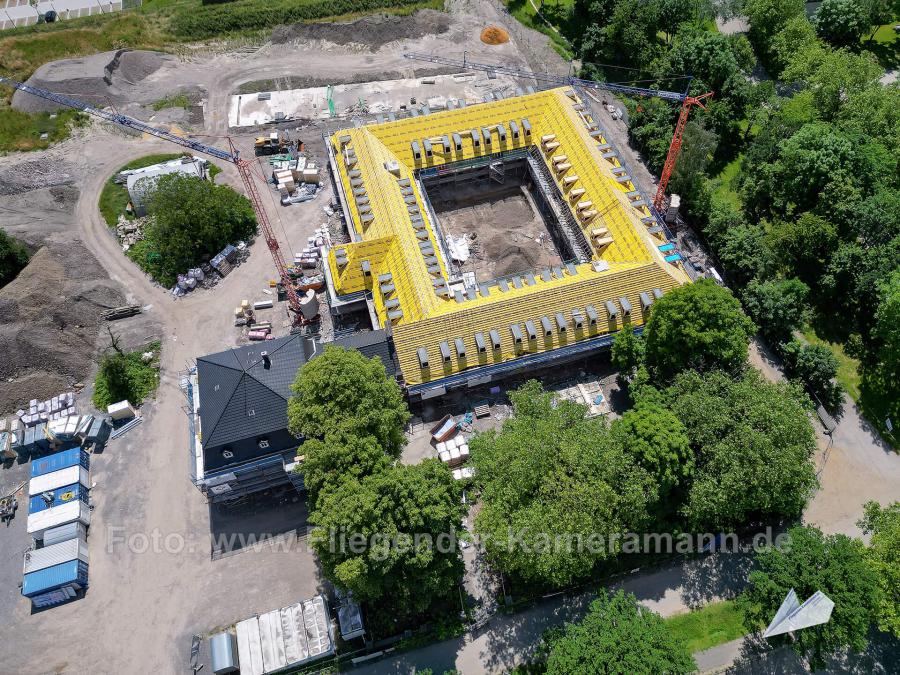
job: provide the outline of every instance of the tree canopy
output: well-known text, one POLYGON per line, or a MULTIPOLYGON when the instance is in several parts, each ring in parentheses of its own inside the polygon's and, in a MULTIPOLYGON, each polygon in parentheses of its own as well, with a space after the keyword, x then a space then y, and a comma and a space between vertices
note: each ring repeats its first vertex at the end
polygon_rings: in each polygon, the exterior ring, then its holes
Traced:
POLYGON ((900 637, 900 502, 894 502, 885 508, 876 502, 868 502, 865 506, 865 516, 859 524, 865 533, 871 535, 871 542, 867 553, 869 562, 876 573, 881 594, 876 611, 878 626, 881 630, 900 637))
POLYGON ((185 174, 168 174, 160 177, 148 200, 147 209, 151 218, 144 229, 144 239, 129 250, 129 255, 156 280, 167 286, 174 285, 177 275, 182 273, 215 255, 230 243, 249 238, 256 232, 256 219, 248 199, 227 186, 221 186, 185 174))
POLYGON ((756 557, 757 569, 749 574, 747 588, 741 600, 750 629, 769 623, 790 590, 794 589, 801 602, 820 590, 836 603, 830 620, 824 624, 792 632, 793 638, 781 636, 770 639, 774 643, 788 644, 807 659, 814 670, 824 667, 826 658, 848 648, 860 653, 865 647, 879 598, 878 577, 866 559, 866 550, 861 541, 839 534, 825 536, 818 528, 798 526, 788 530, 789 544, 784 550, 774 547, 758 552, 756 557))
POLYGON ((292 388, 293 394, 288 403, 288 424, 292 433, 310 438, 323 438, 334 434, 361 437, 370 436, 390 455, 397 457, 405 442, 404 429, 410 415, 398 384, 387 377, 383 363, 376 357, 368 360, 359 351, 327 346, 321 355, 305 364, 298 372, 292 388))
POLYGON ((570 675, 574 673, 603 673, 627 675, 657 675, 661 673, 687 673, 696 671, 696 665, 686 646, 671 633, 660 616, 638 603, 635 597, 620 590, 612 594, 601 588, 598 598, 592 602, 587 614, 580 622, 567 624, 562 635, 551 641, 546 671, 550 675, 570 675))
POLYGON ((747 359, 749 341, 754 331, 753 323, 744 313, 737 299, 726 289, 704 279, 672 290, 655 303, 644 333, 646 342, 645 355, 647 366, 653 376, 666 380, 687 369, 705 370, 720 369, 735 373, 743 369, 747 359))
POLYGON ((466 509, 461 500, 461 488, 446 466, 434 458, 414 466, 398 465, 358 480, 351 479, 319 496, 317 508, 310 518, 315 528, 310 538, 326 577, 340 587, 350 590, 359 601, 378 602, 384 612, 402 617, 414 616, 426 611, 434 602, 454 594, 464 571, 457 543, 466 509))
POLYGON ((817 485, 812 458, 816 445, 805 395, 791 384, 766 382, 754 368, 736 380, 719 371, 703 375, 689 371, 678 376, 670 387, 663 392, 669 406, 684 426, 695 457, 693 473, 681 511, 691 526, 718 529, 764 520, 798 517, 817 485))
POLYGON ((838 47, 856 47, 863 33, 868 27, 868 15, 865 5, 859 0, 824 0, 816 12, 814 18, 816 30, 819 36, 832 45, 838 47))
POLYGON ((559 587, 590 573, 597 562, 617 553, 619 544, 609 538, 641 527, 648 521, 648 506, 655 500, 656 488, 652 477, 612 440, 602 419, 585 419, 585 407, 566 400, 554 401, 553 394, 544 392, 537 381, 530 381, 510 395, 515 415, 505 421, 501 429, 478 434, 470 441, 471 456, 484 505, 474 524, 489 556, 500 570, 529 582, 559 587), (605 538, 594 546, 577 546, 576 538, 595 535, 605 538), (555 537, 563 537, 559 546, 555 537))
POLYGON ((771 344, 775 345, 790 340, 794 330, 800 327, 807 309, 806 302, 810 287, 797 279, 775 279, 762 282, 753 279, 743 291, 744 306, 752 319, 759 328, 761 333, 771 344))
POLYGON ((611 429, 613 438, 645 469, 654 477, 659 487, 661 498, 678 485, 683 484, 693 471, 694 458, 685 428, 675 414, 658 402, 640 401, 635 407, 625 412, 622 417, 613 423, 611 429))

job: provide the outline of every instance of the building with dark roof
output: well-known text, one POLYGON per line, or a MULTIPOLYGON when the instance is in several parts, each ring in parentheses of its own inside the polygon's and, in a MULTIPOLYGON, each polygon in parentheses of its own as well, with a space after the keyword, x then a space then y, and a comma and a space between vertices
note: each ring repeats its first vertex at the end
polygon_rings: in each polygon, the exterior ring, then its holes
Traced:
MULTIPOLYGON (((289 483, 302 490, 302 477, 294 472, 296 452, 303 440, 288 432, 287 404, 298 369, 325 349, 322 343, 300 335, 289 335, 278 339, 252 344, 198 358, 196 368, 184 385, 189 396, 194 483, 214 501, 223 501, 289 483)), ((359 351, 367 357, 379 357, 385 365, 389 377, 395 376, 398 371, 392 343, 385 331, 371 331, 338 338, 332 344, 359 351)))

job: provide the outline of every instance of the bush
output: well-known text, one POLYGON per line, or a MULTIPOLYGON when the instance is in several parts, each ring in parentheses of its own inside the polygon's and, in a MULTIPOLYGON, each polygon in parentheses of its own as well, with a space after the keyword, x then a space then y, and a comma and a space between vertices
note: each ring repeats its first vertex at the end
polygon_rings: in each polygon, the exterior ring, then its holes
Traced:
POLYGON ((126 207, 130 200, 126 185, 114 183, 114 178, 123 171, 142 168, 181 157, 183 153, 166 153, 149 155, 132 161, 121 167, 112 175, 104 186, 99 199, 99 209, 109 227, 115 227, 118 221, 118 217, 125 214, 126 207))
POLYGON ((129 401, 133 406, 138 406, 153 393, 159 383, 158 360, 161 343, 157 341, 149 344, 143 349, 126 353, 115 347, 102 357, 98 374, 95 380, 95 391, 92 399, 95 406, 104 411, 110 404, 124 400, 129 401), (155 356, 151 363, 143 363, 142 354, 151 350, 155 356))
POLYGON ((833 409, 839 406, 843 395, 843 388, 835 379, 839 364, 837 357, 827 346, 804 344, 795 340, 784 345, 783 350, 785 364, 788 375, 799 380, 806 388, 813 395, 826 407, 833 409))
POLYGON ((6 233, 4 229, 0 229, 0 288, 8 283, 27 265, 29 258, 29 253, 26 247, 20 242, 6 233))

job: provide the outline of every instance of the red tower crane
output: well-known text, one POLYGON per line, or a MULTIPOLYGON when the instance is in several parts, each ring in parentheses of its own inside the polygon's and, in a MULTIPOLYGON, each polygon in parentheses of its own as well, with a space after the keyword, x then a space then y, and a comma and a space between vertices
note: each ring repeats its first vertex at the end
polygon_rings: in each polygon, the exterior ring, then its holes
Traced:
POLYGON ((705 110, 704 100, 712 96, 712 91, 696 97, 684 97, 675 130, 667 154, 666 160, 659 180, 656 194, 654 198, 654 206, 657 212, 661 212, 665 203, 665 193, 672 173, 675 167, 682 143, 684 128, 688 120, 690 109, 695 105, 705 110))
POLYGON ((139 120, 118 113, 100 109, 73 98, 0 76, 0 84, 4 84, 29 94, 55 102, 61 105, 82 111, 117 125, 141 131, 190 149, 235 164, 243 184, 246 195, 250 201, 259 225, 276 266, 279 277, 287 295, 289 307, 295 314, 295 321, 302 321, 300 300, 280 251, 279 244, 270 223, 251 172, 252 161, 241 158, 230 137, 228 152, 153 126, 139 120))

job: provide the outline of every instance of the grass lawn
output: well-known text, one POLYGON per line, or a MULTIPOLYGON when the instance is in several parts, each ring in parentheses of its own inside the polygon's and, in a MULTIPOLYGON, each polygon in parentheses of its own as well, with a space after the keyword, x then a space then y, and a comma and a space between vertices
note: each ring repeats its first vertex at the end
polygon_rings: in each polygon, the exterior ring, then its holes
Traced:
POLYGON ((848 393, 854 401, 858 402, 860 398, 860 377, 858 372, 859 362, 845 353, 843 345, 822 339, 816 333, 813 327, 806 325, 801 332, 809 344, 826 346, 837 357, 839 365, 836 378, 848 393))
POLYGON ((157 111, 172 108, 186 108, 190 106, 190 102, 186 94, 181 93, 166 97, 157 101, 152 105, 153 109, 157 111))
POLYGON ((732 204, 739 210, 742 206, 741 199, 735 188, 735 180, 738 175, 743 154, 739 155, 723 167, 723 168, 717 175, 712 177, 712 181, 715 193, 728 202, 732 204))
POLYGON ((183 153, 170 153, 149 155, 133 161, 118 169, 105 184, 100 196, 99 209, 109 227, 115 227, 120 214, 125 214, 125 210, 129 200, 129 196, 125 184, 117 184, 113 182, 113 178, 122 171, 146 167, 158 163, 181 157, 183 153))
POLYGON ((736 639, 749 633, 743 623, 743 615, 734 601, 723 601, 708 604, 700 609, 670 617, 665 620, 671 632, 684 641, 692 654, 736 639))
POLYGON ((899 22, 892 22, 878 28, 870 41, 868 33, 861 40, 863 48, 874 53, 882 67, 889 69, 900 67, 900 33, 894 30, 894 26, 899 22))
POLYGON ((574 52, 571 44, 565 36, 566 26, 571 9, 574 5, 574 0, 534 0, 535 5, 531 5, 531 0, 507 0, 506 5, 510 13, 514 18, 525 26, 547 35, 550 39, 552 48, 563 58, 570 62, 574 57, 574 52), (541 7, 540 16, 534 7, 541 7), (547 25, 548 21, 556 30, 547 25))
POLYGON ((14 109, 0 103, 0 150, 23 151, 44 149, 68 136, 72 125, 78 126, 88 123, 87 115, 74 110, 61 111, 52 117, 50 112, 31 115, 14 109), (43 133, 48 134, 46 139, 40 138, 43 133))

